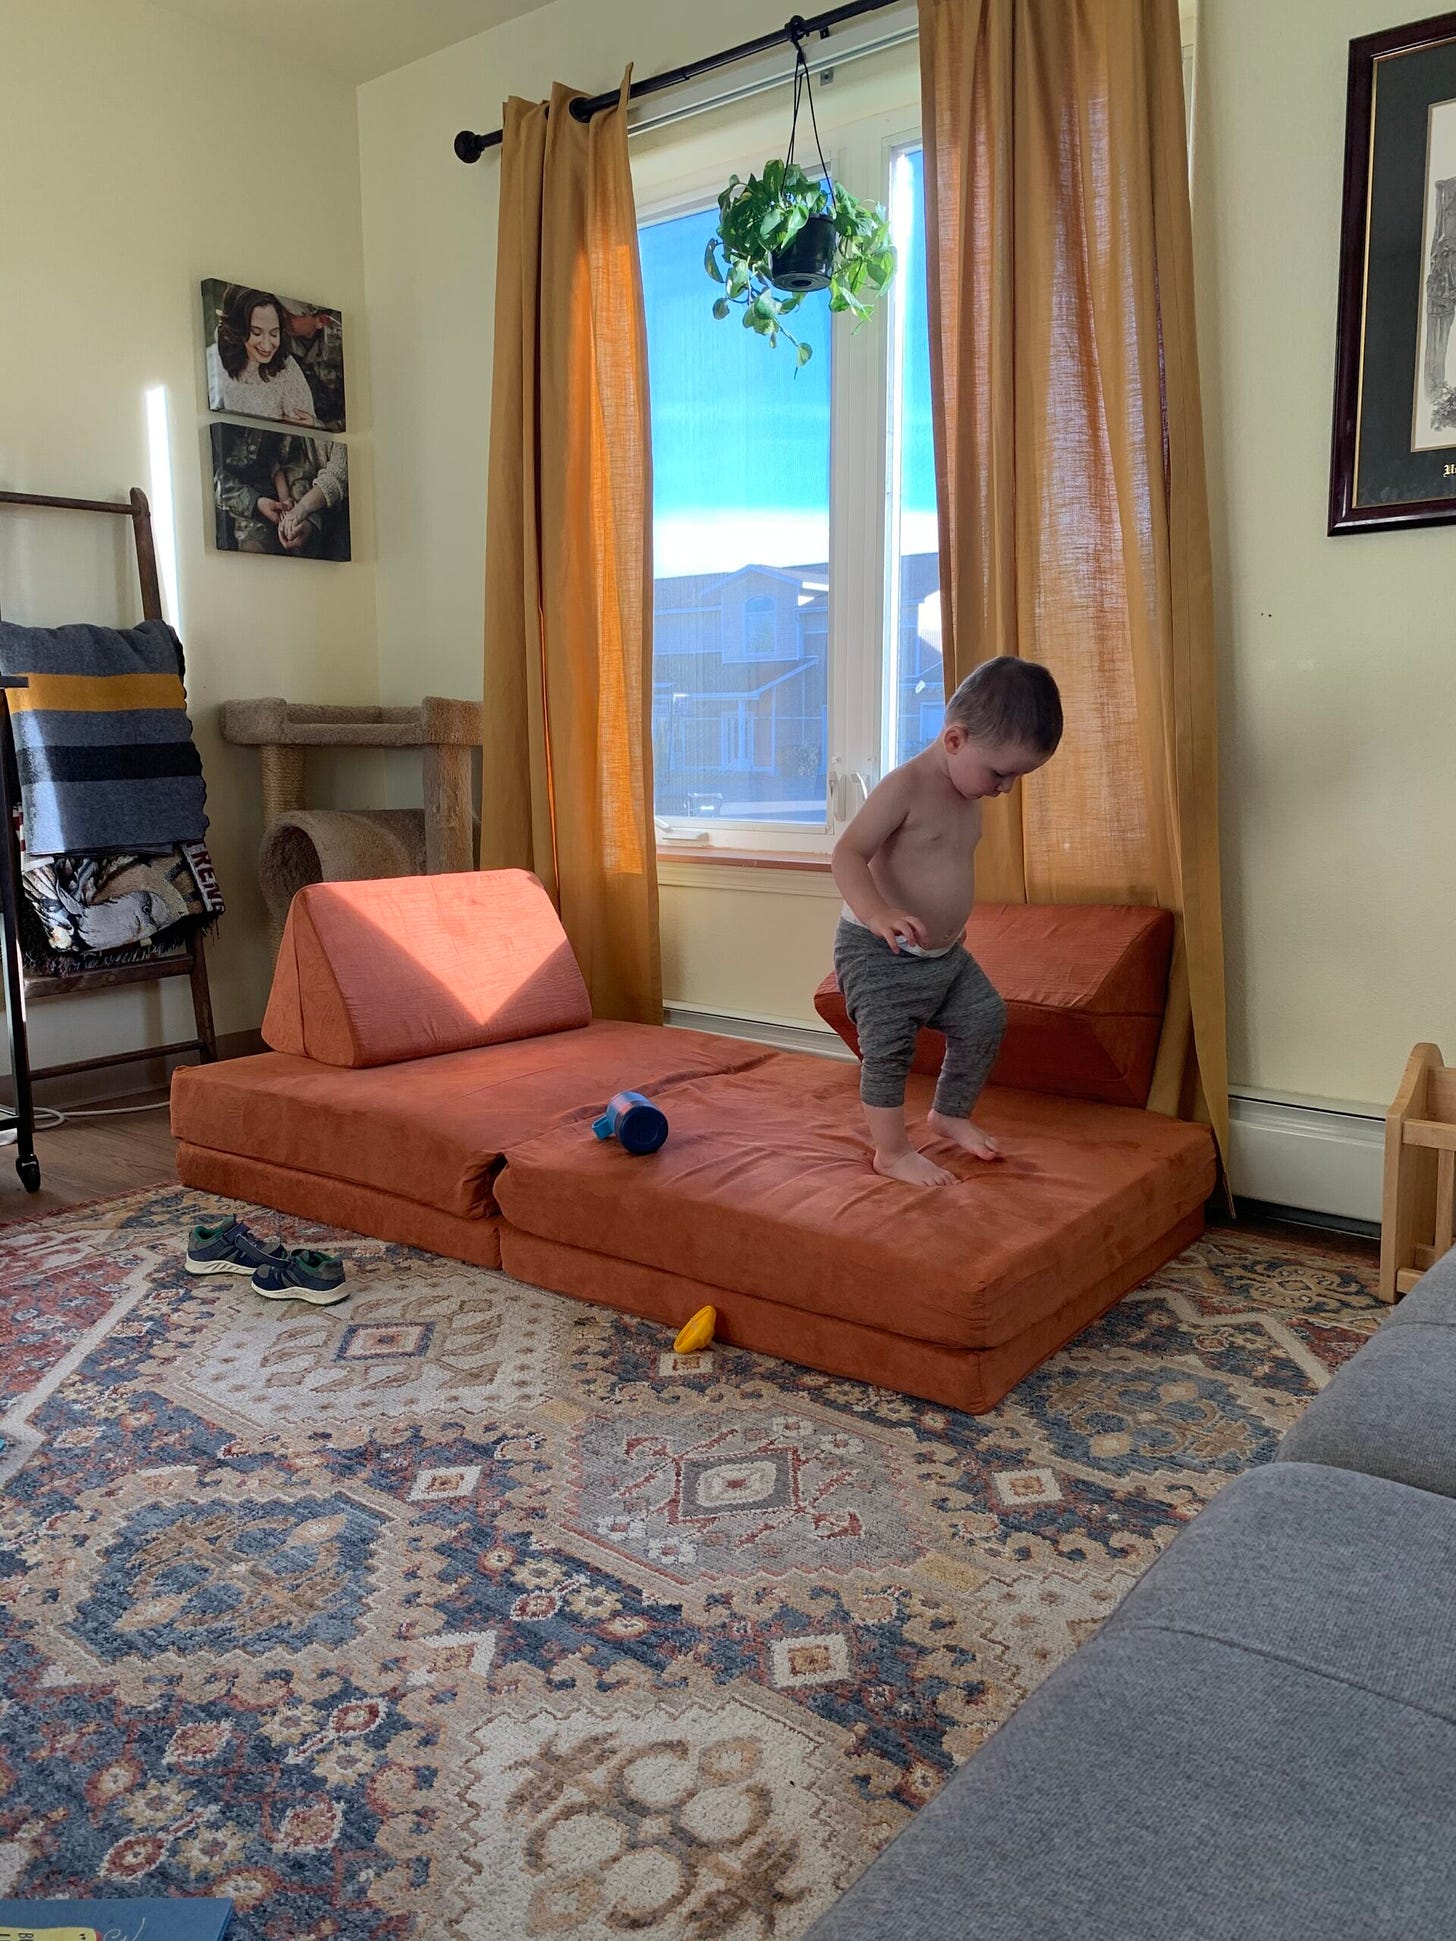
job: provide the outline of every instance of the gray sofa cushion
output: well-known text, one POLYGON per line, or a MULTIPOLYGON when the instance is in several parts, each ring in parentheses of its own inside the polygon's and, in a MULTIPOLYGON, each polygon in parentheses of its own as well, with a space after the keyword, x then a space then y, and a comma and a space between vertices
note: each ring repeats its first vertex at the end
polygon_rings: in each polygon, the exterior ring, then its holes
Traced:
POLYGON ((1437 1263, 1395 1308, 1379 1332, 1338 1373, 1279 1444, 1275 1461, 1320 1463, 1357 1470, 1456 1497, 1456 1255, 1437 1263))
POLYGON ((1393 1318, 1335 1377, 1281 1441, 1275 1462, 1314 1463, 1344 1467, 1456 1498, 1456 1325, 1395 1326, 1393 1318))
POLYGON ((1252 1472, 1232 1483, 1163 1556, 1098 1636, 1045 1683, 810 1933, 811 1941, 895 1941, 926 1933, 952 1941, 1302 1941, 1396 1941, 1451 1932, 1456 1793, 1456 1503, 1343 1469, 1287 1464, 1252 1472))

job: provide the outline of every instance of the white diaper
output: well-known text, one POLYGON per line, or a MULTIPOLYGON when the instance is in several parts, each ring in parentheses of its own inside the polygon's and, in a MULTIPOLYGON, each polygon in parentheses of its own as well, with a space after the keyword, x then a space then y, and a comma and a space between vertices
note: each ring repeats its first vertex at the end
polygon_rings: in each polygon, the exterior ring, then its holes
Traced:
MULTIPOLYGON (((964 941, 964 931, 944 947, 928 948, 916 945, 902 934, 897 932, 897 938, 902 952, 920 958, 934 959, 949 954, 964 941)), ((842 914, 845 920, 862 929, 870 928, 861 921, 847 904, 842 904, 842 914)))

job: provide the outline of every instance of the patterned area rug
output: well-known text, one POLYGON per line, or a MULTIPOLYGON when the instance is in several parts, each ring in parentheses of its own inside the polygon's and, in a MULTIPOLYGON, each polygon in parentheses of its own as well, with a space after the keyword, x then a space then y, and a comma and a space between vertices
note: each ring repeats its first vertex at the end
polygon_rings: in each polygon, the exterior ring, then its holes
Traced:
POLYGON ((277 1308, 233 1280, 187 1280, 180 1237, 218 1202, 166 1188, 6 1230, 0 1240, 6 1449, 0 1498, 0 1895, 227 1893, 237 1902, 236 1941, 497 1941, 635 1933, 659 1941, 793 1941, 1055 1664, 1085 1639, 1179 1528, 1233 1475, 1264 1460, 1314 1392, 1379 1322, 1372 1266, 1359 1248, 1215 1232, 979 1419, 729 1349, 677 1361, 666 1331, 443 1260, 343 1235, 354 1296, 337 1310, 277 1308))

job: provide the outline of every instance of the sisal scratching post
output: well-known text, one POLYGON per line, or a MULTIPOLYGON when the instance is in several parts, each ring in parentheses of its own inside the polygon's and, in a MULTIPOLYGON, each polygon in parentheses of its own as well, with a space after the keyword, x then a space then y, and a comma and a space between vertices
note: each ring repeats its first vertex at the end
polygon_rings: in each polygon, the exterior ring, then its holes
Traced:
POLYGON ((475 846, 471 796, 470 749, 456 745, 431 745, 424 752, 424 787, 425 871, 432 874, 466 872, 475 866, 475 846))
POLYGON ((304 807, 305 766, 303 749, 286 746, 267 746, 260 749, 263 816, 265 827, 284 815, 304 807))

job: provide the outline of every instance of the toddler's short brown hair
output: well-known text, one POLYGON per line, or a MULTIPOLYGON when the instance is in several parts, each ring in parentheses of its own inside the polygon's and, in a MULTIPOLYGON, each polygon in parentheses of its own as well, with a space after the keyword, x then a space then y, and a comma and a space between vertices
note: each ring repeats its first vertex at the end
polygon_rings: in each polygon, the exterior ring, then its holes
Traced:
POLYGON ((1056 750, 1063 733, 1063 713, 1057 684, 1046 666, 1011 656, 999 656, 982 663, 957 687, 946 705, 945 725, 958 724, 972 739, 987 743, 1017 743, 1045 757, 1056 750))

